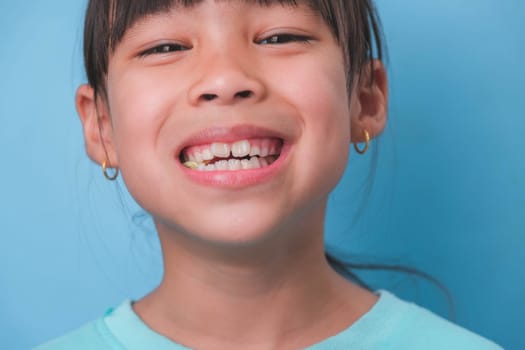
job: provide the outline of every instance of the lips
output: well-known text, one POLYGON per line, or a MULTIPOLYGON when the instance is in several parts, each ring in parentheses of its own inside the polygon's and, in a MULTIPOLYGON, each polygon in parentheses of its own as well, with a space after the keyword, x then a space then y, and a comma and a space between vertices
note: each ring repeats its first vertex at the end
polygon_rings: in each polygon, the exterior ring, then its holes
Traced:
POLYGON ((280 132, 249 125, 205 129, 192 136, 182 143, 177 154, 177 159, 183 167, 185 173, 192 179, 198 182, 210 185, 242 186, 264 181, 280 169, 280 165, 283 161, 290 148, 290 143, 280 132))

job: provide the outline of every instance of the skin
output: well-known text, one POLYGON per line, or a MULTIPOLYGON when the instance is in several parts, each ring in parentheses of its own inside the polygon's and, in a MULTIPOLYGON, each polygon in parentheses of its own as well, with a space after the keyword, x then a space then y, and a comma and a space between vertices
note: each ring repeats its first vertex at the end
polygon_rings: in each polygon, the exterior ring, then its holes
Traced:
POLYGON ((219 349, 289 349, 306 347, 344 330, 373 306, 378 297, 339 277, 329 266, 324 257, 323 228, 327 198, 341 177, 348 161, 350 142, 363 142, 365 128, 373 138, 380 134, 386 122, 387 86, 385 70, 380 62, 373 62, 374 79, 370 85, 368 70, 348 94, 342 52, 325 23, 307 7, 260 6, 243 2, 205 1, 197 5, 145 18, 129 29, 110 57, 107 81, 108 99, 94 99, 93 89, 85 84, 78 89, 76 104, 83 125, 87 152, 92 160, 100 164, 105 160, 118 167, 131 194, 154 219, 162 245, 165 270, 160 286, 134 305, 135 312, 155 331, 192 348, 219 349), (281 169, 264 182, 235 188, 198 184, 182 172, 176 152, 194 132, 213 127, 230 127, 247 124, 279 131, 292 148, 281 169), (155 53, 149 49, 166 44, 177 44, 168 47, 168 53, 155 53), (288 40, 283 34, 307 37, 308 41, 288 40))

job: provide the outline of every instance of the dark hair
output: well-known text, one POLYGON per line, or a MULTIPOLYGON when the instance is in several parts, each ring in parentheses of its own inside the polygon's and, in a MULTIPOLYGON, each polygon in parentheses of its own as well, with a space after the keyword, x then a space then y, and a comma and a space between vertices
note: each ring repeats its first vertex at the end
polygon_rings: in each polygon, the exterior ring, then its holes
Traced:
MULTIPOLYGON (((88 82, 95 89, 95 97, 102 96, 107 98, 105 79, 108 72, 108 64, 111 53, 121 41, 126 31, 138 20, 145 16, 170 10, 174 6, 192 6, 202 0, 90 0, 87 7, 84 30, 84 61, 88 82)), ((375 52, 377 58, 381 60, 383 55, 381 26, 375 7, 372 0, 306 0, 308 5, 321 16, 330 28, 342 50, 347 68, 347 84, 349 92, 355 77, 359 77, 366 63, 371 61, 375 52)), ((295 6, 299 0, 253 0, 262 5, 276 3, 295 6)))

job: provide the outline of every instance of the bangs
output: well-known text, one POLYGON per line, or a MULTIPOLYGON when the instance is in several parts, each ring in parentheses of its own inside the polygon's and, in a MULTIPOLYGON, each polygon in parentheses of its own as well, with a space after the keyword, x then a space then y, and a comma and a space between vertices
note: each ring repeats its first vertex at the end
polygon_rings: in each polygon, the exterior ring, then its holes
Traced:
MULTIPOLYGON (((108 14, 107 32, 109 35, 107 39, 108 47, 114 50, 118 45, 124 36, 127 30, 131 27, 138 21, 150 15, 168 12, 179 7, 183 7, 188 8, 200 4, 204 0, 114 0, 109 2, 110 8, 106 10, 108 14)), ((300 3, 307 5, 315 12, 319 14, 326 22, 330 24, 334 23, 335 17, 331 11, 330 0, 240 0, 247 3, 251 3, 263 6, 269 6, 277 4, 288 6, 296 6, 300 3)), ((333 34, 338 38, 340 36, 337 29, 333 34)), ((234 0, 214 0, 217 1, 236 1, 234 0)))
MULTIPOLYGON (((100 94, 107 97, 105 79, 107 75, 109 59, 111 54, 122 40, 127 30, 140 20, 147 16, 168 12, 177 7, 191 7, 199 4, 204 0, 90 0, 86 12, 84 34, 84 58, 88 82, 95 89, 95 97, 100 94)), ((370 0, 239 0, 265 6, 280 4, 286 6, 296 6, 300 4, 305 4, 321 17, 327 25, 341 48, 347 72, 347 85, 351 87, 354 75, 359 75, 365 63, 372 58, 375 44, 375 52, 378 58, 382 59, 382 52, 380 24, 374 6, 370 0)), ((213 0, 217 1, 237 1, 235 0, 213 0)))

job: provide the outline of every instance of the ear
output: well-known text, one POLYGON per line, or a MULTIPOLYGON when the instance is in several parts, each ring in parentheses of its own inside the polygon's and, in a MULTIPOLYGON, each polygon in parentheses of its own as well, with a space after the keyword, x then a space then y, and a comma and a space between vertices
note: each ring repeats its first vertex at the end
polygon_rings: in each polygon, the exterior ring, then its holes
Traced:
POLYGON ((76 95, 76 108, 80 118, 83 128, 85 141, 85 145, 88 156, 96 163, 101 164, 106 161, 109 167, 118 167, 118 162, 112 139, 112 124, 106 104, 99 99, 95 99, 93 88, 86 84, 79 86, 76 95))
POLYGON ((373 60, 363 72, 361 77, 357 83, 353 97, 355 100, 355 108, 352 112, 351 123, 351 142, 364 142, 365 138, 364 129, 368 132, 371 138, 377 137, 383 130, 386 124, 387 119, 388 99, 388 84, 386 70, 382 62, 378 60, 373 60))

